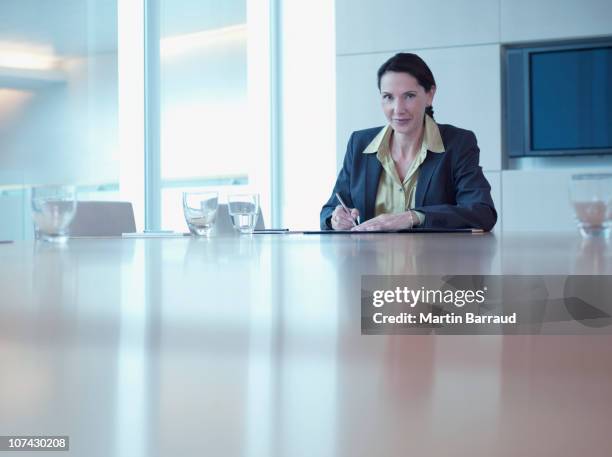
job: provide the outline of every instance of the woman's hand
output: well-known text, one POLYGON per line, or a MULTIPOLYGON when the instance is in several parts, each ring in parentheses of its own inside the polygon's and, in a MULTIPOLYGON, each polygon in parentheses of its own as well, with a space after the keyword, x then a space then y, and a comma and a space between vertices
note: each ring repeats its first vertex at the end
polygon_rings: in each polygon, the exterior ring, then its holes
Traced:
POLYGON ((359 212, 356 208, 351 209, 350 216, 346 211, 340 204, 334 210, 332 214, 331 221, 332 228, 335 230, 349 230, 356 226, 354 221, 359 217, 359 212))
POLYGON ((359 225, 351 229, 354 231, 392 231, 410 228, 418 224, 418 217, 411 211, 406 211, 408 212, 393 214, 382 214, 359 225))

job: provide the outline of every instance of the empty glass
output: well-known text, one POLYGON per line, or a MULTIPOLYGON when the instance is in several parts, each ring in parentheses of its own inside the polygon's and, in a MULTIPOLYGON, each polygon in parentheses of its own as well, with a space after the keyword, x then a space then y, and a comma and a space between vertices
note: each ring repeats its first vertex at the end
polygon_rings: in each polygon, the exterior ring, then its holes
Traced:
POLYGON ((259 194, 253 193, 251 194, 237 194, 228 196, 228 211, 234 228, 241 233, 248 234, 252 234, 256 226, 259 213, 259 194))
POLYGON ((608 237, 610 230, 610 222, 612 214, 612 173, 595 173, 591 174, 580 174, 572 176, 570 186, 570 198, 574 209, 575 215, 581 234, 585 237, 608 237))
POLYGON ((31 206, 35 235, 36 239, 55 242, 63 242, 67 239, 69 227, 74 218, 77 209, 76 190, 75 186, 46 186, 33 188, 31 194, 31 206))
POLYGON ((195 236, 209 236, 214 226, 216 218, 218 203, 218 193, 214 191, 202 191, 198 192, 183 192, 183 210, 185 219, 191 234, 195 236))

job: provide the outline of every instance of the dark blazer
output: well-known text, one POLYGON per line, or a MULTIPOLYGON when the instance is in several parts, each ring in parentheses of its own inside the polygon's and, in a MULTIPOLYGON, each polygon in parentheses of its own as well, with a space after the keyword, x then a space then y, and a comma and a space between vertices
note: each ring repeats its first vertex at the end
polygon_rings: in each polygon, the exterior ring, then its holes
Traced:
MULTIPOLYGON (((479 165, 479 150, 474 133, 451 125, 438 124, 445 150, 441 153, 427 152, 427 156, 420 166, 415 198, 415 209, 426 215, 422 228, 474 228, 491 230, 496 223, 497 215, 490 193, 490 186, 479 165)), ((374 217, 375 202, 382 166, 375 154, 362 154, 364 150, 380 131, 382 127, 378 127, 354 132, 350 137, 342 169, 339 174, 331 196, 322 209, 320 215, 321 230, 331 229, 331 215, 338 203, 334 193, 338 192, 348 206, 358 208, 362 222, 374 217)))

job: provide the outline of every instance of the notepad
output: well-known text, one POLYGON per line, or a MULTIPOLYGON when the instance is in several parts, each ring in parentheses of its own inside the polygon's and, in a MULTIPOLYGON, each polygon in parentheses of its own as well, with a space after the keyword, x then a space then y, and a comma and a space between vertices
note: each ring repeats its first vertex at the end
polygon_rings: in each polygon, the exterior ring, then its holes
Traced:
POLYGON ((452 228, 413 228, 409 229, 405 229, 394 231, 362 231, 340 230, 312 231, 307 231, 301 232, 307 235, 316 234, 334 235, 345 234, 357 235, 360 234, 393 234, 416 233, 467 233, 474 234, 485 233, 485 231, 481 229, 459 228, 454 229, 452 228))

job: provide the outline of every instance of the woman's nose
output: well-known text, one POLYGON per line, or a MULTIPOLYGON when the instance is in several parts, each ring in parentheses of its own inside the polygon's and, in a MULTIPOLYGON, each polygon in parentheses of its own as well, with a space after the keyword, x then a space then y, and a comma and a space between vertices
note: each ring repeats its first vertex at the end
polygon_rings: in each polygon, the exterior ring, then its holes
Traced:
POLYGON ((396 100, 395 104, 394 105, 394 110, 397 114, 397 112, 401 113, 406 111, 406 105, 404 101, 400 100, 396 100))

